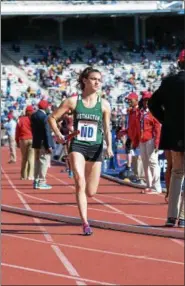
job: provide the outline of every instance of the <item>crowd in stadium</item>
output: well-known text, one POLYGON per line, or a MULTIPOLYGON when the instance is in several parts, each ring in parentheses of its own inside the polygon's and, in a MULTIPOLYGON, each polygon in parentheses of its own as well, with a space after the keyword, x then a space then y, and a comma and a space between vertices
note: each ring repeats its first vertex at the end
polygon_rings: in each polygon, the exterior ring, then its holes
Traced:
MULTIPOLYGON (((73 50, 69 51, 57 47, 36 45, 34 49, 37 53, 38 57, 32 57, 25 55, 20 59, 19 64, 20 69, 24 71, 29 79, 38 83, 38 90, 32 90, 30 86, 25 86, 22 79, 8 71, 5 65, 2 69, 2 97, 4 98, 2 104, 2 122, 6 117, 8 110, 14 109, 16 119, 27 104, 32 104, 34 107, 42 97, 49 93, 41 94, 39 86, 52 91, 58 96, 48 98, 54 107, 61 98, 76 94, 77 90, 76 81, 81 70, 87 65, 97 66, 102 73, 103 77, 102 93, 109 101, 112 107, 116 108, 118 113, 125 112, 126 105, 124 99, 129 93, 135 91, 141 98, 141 92, 145 90, 154 91, 159 85, 164 76, 170 73, 175 73, 177 68, 176 59, 178 53, 178 49, 170 53, 166 50, 157 51, 153 53, 149 50, 143 47, 139 53, 135 51, 127 52, 123 46, 119 46, 115 49, 106 43, 96 45, 88 41, 84 46, 80 46, 73 50)), ((15 52, 15 47, 11 47, 13 48, 15 52)))

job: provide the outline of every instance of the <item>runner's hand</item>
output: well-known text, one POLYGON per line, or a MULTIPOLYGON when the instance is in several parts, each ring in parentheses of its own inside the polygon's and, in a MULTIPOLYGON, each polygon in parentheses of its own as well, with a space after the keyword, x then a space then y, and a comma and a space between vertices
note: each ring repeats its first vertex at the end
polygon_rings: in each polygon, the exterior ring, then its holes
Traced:
POLYGON ((107 147, 107 151, 106 149, 107 156, 106 157, 110 158, 114 157, 114 155, 111 147, 107 147))
POLYGON ((46 150, 47 154, 51 154, 52 152, 52 148, 51 147, 46 150))
POLYGON ((59 136, 59 133, 56 137, 56 141, 59 143, 64 144, 66 140, 65 141, 65 137, 61 134, 59 136))

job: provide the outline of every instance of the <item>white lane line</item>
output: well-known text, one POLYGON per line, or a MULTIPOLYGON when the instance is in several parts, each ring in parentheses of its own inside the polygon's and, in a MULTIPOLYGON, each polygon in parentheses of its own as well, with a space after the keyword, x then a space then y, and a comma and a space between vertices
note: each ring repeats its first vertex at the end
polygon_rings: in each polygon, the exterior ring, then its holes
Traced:
MULTIPOLYGON (((149 205, 152 203, 148 202, 139 200, 129 199, 123 198, 116 196, 114 196, 106 194, 98 194, 97 192, 98 197, 99 196, 107 197, 115 199, 120 200, 131 202, 143 203, 144 204, 149 205)), ((153 204, 156 205, 157 205, 157 203, 153 204)))
POLYGON ((140 217, 143 218, 141 217, 146 218, 157 220, 161 220, 165 221, 165 219, 164 218, 160 218, 156 217, 146 216, 135 214, 128 214, 132 216, 140 217))
POLYGON ((70 184, 62 180, 57 178, 57 177, 50 174, 47 175, 52 178, 53 178, 57 181, 64 184, 66 186, 68 186, 74 190, 74 194, 75 192, 75 187, 70 185, 70 184))
POLYGON ((47 199, 39 198, 35 196, 30 195, 20 191, 17 191, 24 196, 26 196, 26 197, 40 201, 51 203, 55 204, 59 202, 56 201, 48 200, 47 199))
MULTIPOLYGON (((138 219, 137 219, 131 215, 129 215, 122 211, 122 212, 118 209, 114 207, 115 211, 117 209, 118 212, 123 214, 126 217, 140 224, 140 225, 144 225, 149 226, 149 225, 138 219)), ((169 238, 171 241, 183 247, 184 247, 184 242, 182 241, 180 241, 176 239, 169 238)), ((107 204, 102 201, 95 198, 92 198, 97 201, 98 201, 107 207, 112 209, 112 206, 111 206, 107 204)))
MULTIPOLYGON (((148 224, 147 224, 142 221, 137 219, 132 216, 127 214, 116 208, 111 206, 108 204, 102 201, 97 199, 98 198, 92 198, 97 201, 98 201, 103 205, 107 207, 112 210, 116 211, 116 212, 124 215, 138 223, 142 225, 144 225, 148 226, 148 224)), ((75 189, 75 187, 73 186, 71 186, 66 182, 50 174, 49 176, 62 183, 68 186, 69 186, 69 188, 75 189)), ((173 239, 169 238, 171 241, 183 247, 184 247, 184 242, 182 241, 176 240, 178 239, 173 239)))
MULTIPOLYGON (((114 207, 109 205, 110 204, 107 204, 100 200, 96 198, 91 198, 94 200, 101 203, 103 205, 110 209, 116 211, 114 212, 122 214, 131 219, 137 222, 138 223, 142 224, 143 225, 147 225, 143 222, 142 222, 139 220, 135 218, 130 216, 114 207)), ((75 189, 75 187, 73 186, 71 186, 66 182, 50 174, 49 176, 60 182, 61 182, 66 185, 73 189, 75 189)))
POLYGON ((66 268, 70 274, 70 275, 75 276, 79 276, 78 272, 76 270, 69 261, 66 257, 60 250, 60 248, 56 245, 51 245, 52 248, 60 260, 61 261, 62 261, 66 268))
MULTIPOLYGON (((135 255, 130 254, 126 253, 120 253, 104 250, 103 250, 92 248, 81 247, 81 246, 67 244, 55 243, 55 245, 61 246, 63 247, 76 249, 80 250, 84 250, 90 252, 94 252, 111 255, 116 256, 126 257, 136 259, 147 260, 165 263, 176 264, 184 266, 184 262, 168 260, 169 259, 164 259, 147 256, 135 255)), ((15 238, 25 240, 31 241, 43 244, 47 244, 50 243, 45 241, 29 238, 18 235, 17 235, 2 233, 2 236, 6 236, 15 238)))
POLYGON ((76 281, 76 284, 79 285, 86 285, 86 283, 82 281, 76 281))
MULTIPOLYGON (((123 214, 124 215, 130 219, 131 219, 140 224, 145 225, 147 225, 143 222, 142 222, 136 218, 133 217, 128 215, 120 210, 119 210, 116 208, 107 204, 100 200, 96 198, 91 198, 94 200, 101 203, 101 204, 114 211, 117 213, 123 214)), ((66 185, 73 189, 75 189, 75 187, 73 186, 71 186, 66 182, 62 180, 57 178, 54 176, 50 174, 49 176, 60 182, 61 182, 66 185)))
POLYGON ((119 213, 124 215, 126 217, 142 225, 147 225, 147 224, 141 221, 136 218, 133 218, 135 217, 129 215, 122 211, 116 208, 111 206, 108 204, 103 202, 103 201, 96 198, 93 198, 94 200, 100 203, 110 209, 113 209, 119 213))
MULTIPOLYGON (((30 195, 20 191, 17 192, 21 194, 24 196, 37 200, 41 201, 55 204, 59 204, 59 202, 57 201, 48 200, 48 199, 39 198, 35 196, 30 195)), ((120 214, 121 216, 121 213, 118 213, 118 212, 114 210, 114 211, 105 210, 89 207, 88 206, 88 210, 94 210, 107 213, 120 214)), ((135 214, 129 214, 127 215, 138 217, 148 218, 156 220, 165 220, 164 218, 160 218, 148 216, 146 216, 135 214)), ((75 205, 71 205, 70 203, 66 205, 62 205, 64 206, 68 206, 77 208, 77 206, 75 205)), ((128 199, 124 199, 122 200, 126 200, 128 199)), ((133 200, 128 200, 131 201, 133 200)))
MULTIPOLYGON (((54 201, 41 198, 39 198, 35 196, 30 195, 20 191, 17 192, 21 194, 22 194, 22 195, 27 197, 30 198, 40 201, 51 203, 56 204, 56 205, 60 203, 58 201, 54 201)), ((113 211, 98 209, 89 207, 88 209, 90 210, 94 210, 107 213, 114 213, 114 214, 118 212, 113 211)), ((75 205, 73 205, 69 203, 70 204, 63 205, 63 207, 68 206, 76 208, 79 208, 75 205)))
MULTIPOLYGON (((69 273, 69 274, 73 276, 80 277, 80 276, 76 270, 73 266, 65 256, 59 248, 57 245, 56 247, 52 248, 57 256, 66 269, 69 273)), ((10 185, 16 193, 22 203, 27 210, 31 210, 30 206, 29 205, 22 196, 19 192, 19 191, 13 183, 9 177, 2 168, 2 172, 6 178, 10 185)), ((39 228, 44 232, 43 234, 46 240, 46 241, 54 243, 53 239, 47 231, 45 227, 38 225, 41 224, 41 220, 37 218, 33 218, 33 220, 37 223, 39 228)), ((78 280, 75 281, 78 282, 78 280)), ((52 245, 50 246, 52 247, 52 245)))
POLYGON ((177 239, 170 239, 173 241, 183 247, 184 247, 184 241, 181 241, 177 239))
MULTIPOLYGON (((48 275, 52 276, 65 278, 69 279, 76 280, 76 277, 71 276, 63 274, 57 273, 46 271, 39 269, 35 269, 21 266, 12 264, 5 263, 1 263, 1 266, 8 267, 12 268, 17 269, 28 271, 36 273, 48 275)), ((82 281, 82 282, 93 283, 97 285, 115 285, 117 284, 113 284, 105 282, 104 282, 93 280, 88 279, 84 278, 78 278, 79 282, 82 281)), ((79 283, 78 285, 80 285, 79 283)))
MULTIPOLYGON (((27 197, 30 198, 40 201, 56 204, 56 205, 60 203, 57 201, 47 200, 49 199, 38 198, 38 197, 27 194, 21 191, 18 191, 19 194, 23 194, 22 195, 27 197)), ((101 212, 117 214, 122 215, 122 213, 118 213, 118 212, 114 210, 113 211, 107 210, 105 210, 89 207, 88 206, 88 210, 95 210, 101 212)), ((127 215, 138 217, 148 218, 156 220, 163 220, 163 221, 166 219, 162 218, 158 218, 149 216, 145 216, 136 214, 129 214, 127 215)), ((70 203, 66 205, 62 205, 64 206, 68 206, 76 208, 79 208, 75 205, 71 205, 70 203)), ((134 201, 136 200, 128 200, 129 201, 134 201)), ((127 199, 121 199, 123 200, 127 200, 127 199)), ((111 196, 111 198, 115 198, 113 197, 111 196)), ((141 201, 136 201, 138 202, 139 202, 141 201)), ((104 196, 103 194, 102 196, 104 196)))

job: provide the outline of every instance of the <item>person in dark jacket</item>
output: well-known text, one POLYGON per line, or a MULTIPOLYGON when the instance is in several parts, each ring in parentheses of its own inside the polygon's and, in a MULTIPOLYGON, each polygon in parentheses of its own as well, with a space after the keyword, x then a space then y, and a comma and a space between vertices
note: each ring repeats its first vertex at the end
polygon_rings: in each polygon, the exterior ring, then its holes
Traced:
POLYGON ((54 143, 51 135, 51 131, 47 121, 47 117, 46 110, 48 107, 49 103, 45 100, 41 100, 38 105, 39 109, 31 116, 31 122, 33 137, 33 141, 32 146, 35 150, 35 164, 34 181, 33 185, 34 189, 49 189, 53 188, 50 185, 46 184, 46 176, 48 168, 50 165, 51 156, 52 150, 54 147, 54 143))
POLYGON ((159 148, 163 150, 171 150, 172 160, 172 170, 169 191, 169 197, 168 212, 166 226, 174 227, 178 218, 178 227, 185 227, 184 208, 184 191, 181 198, 181 191, 184 178, 185 168, 185 144, 184 140, 185 120, 184 116, 185 110, 185 99, 185 49, 180 54, 178 60, 179 70, 178 74, 167 77, 163 80, 161 85, 157 91, 153 94, 152 98, 148 101, 148 106, 151 112, 159 121, 162 125, 161 136, 159 148))

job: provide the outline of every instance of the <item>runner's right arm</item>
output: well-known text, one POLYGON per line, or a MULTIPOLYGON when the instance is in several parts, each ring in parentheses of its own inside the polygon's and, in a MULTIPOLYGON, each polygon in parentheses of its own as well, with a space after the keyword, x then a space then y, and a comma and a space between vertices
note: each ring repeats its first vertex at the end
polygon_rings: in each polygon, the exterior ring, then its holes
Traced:
POLYGON ((64 137, 61 133, 57 125, 57 122, 69 109, 73 111, 75 109, 76 105, 77 98, 67 98, 67 99, 63 101, 60 105, 48 118, 48 122, 51 128, 55 134, 57 138, 57 140, 61 142, 62 143, 64 143, 64 137))

